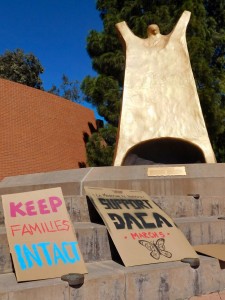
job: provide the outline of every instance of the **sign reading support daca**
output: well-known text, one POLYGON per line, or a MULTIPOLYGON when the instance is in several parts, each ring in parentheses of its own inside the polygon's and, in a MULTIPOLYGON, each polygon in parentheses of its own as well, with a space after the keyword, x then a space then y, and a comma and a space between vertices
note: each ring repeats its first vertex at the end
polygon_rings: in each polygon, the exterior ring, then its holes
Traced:
POLYGON ((181 232, 176 226, 171 218, 165 213, 150 199, 148 195, 140 191, 107 189, 99 188, 85 187, 86 194, 92 202, 106 225, 113 241, 118 251, 125 266, 130 266, 180 260, 186 258, 197 258, 198 256, 192 247, 181 232))
POLYGON ((66 208, 62 193, 61 188, 53 188, 44 190, 16 194, 4 195, 2 196, 6 230, 10 248, 18 281, 24 281, 41 279, 58 277, 68 273, 78 273, 82 274, 87 273, 78 245, 74 230, 66 208))

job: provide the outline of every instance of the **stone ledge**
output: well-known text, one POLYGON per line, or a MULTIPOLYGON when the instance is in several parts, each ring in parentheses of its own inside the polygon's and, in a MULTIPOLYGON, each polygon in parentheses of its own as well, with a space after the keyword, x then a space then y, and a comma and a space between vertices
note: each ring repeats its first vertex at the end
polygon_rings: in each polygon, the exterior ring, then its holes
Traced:
POLYGON ((184 234, 188 240, 192 245, 207 244, 223 244, 225 241, 225 220, 218 220, 218 218, 214 216, 212 217, 191 217, 179 218, 175 218, 174 221, 180 229, 184 234))
MULTIPOLYGON (((74 225, 77 236, 78 241, 83 258, 85 262, 89 262, 107 260, 111 259, 111 254, 106 227, 102 225, 87 222, 85 223, 81 222, 79 223, 74 223, 74 225)), ((5 227, 0 227, 0 274, 5 273, 12 272, 13 269, 12 264, 5 227)))
POLYGON ((200 217, 221 216, 225 216, 225 196, 211 197, 199 195, 199 198, 194 198, 195 195, 191 196, 179 196, 175 195, 173 196, 153 196, 151 197, 154 202, 172 218, 191 217, 200 217))
MULTIPOLYGON (((212 216, 217 217, 225 217, 225 197, 200 197, 198 200, 191 196, 152 196, 151 199, 163 210, 172 218, 195 217, 208 217, 212 216)), ((65 196, 65 203, 72 222, 90 222, 90 218, 89 211, 86 198, 85 196, 65 196)), ((4 224, 4 219, 3 212, 2 203, 0 200, 0 226, 4 224)))
POLYGON ((14 273, 0 275, 0 299, 15 300, 22 300, 27 299, 38 300, 42 299, 55 300, 73 300, 77 299, 84 300, 115 299, 119 300, 142 299, 160 300, 165 299, 188 299, 194 296, 222 291, 225 287, 224 279, 225 277, 224 270, 220 269, 217 259, 206 257, 200 257, 201 263, 199 269, 193 269, 187 264, 179 262, 172 262, 130 267, 126 268, 113 261, 96 262, 87 264, 88 272, 85 276, 84 284, 80 288, 68 287, 67 283, 63 282, 59 279, 53 279, 20 283, 16 282, 14 273))
POLYGON ((22 300, 26 299, 39 300, 43 299, 54 300, 69 300, 69 289, 68 284, 64 282, 59 278, 45 280, 17 283, 15 276, 16 275, 12 273, 7 274, 0 274, 0 300, 22 300))
MULTIPOLYGON (((151 195, 178 195, 199 194, 207 196, 224 196, 225 164, 189 164, 185 166, 187 176, 168 176, 150 177, 146 174, 148 169, 157 165, 141 166, 101 167, 90 168, 59 171, 44 173, 30 174, 4 178, 0 183, 0 194, 15 193, 48 188, 60 186, 63 190, 63 194, 67 196, 80 195, 84 195, 84 185, 93 186, 142 190, 151 195)), ((164 165, 165 168, 170 166, 174 167, 179 165, 164 165)), ((158 167, 162 168, 162 164, 158 167)))

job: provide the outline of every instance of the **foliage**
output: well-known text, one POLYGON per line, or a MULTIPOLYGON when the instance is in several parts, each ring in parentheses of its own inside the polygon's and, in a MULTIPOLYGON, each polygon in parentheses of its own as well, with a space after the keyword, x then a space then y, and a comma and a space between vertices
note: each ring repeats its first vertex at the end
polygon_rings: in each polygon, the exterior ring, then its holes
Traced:
POLYGON ((104 166, 108 166, 112 164, 112 159, 114 151, 114 145, 116 137, 116 131, 117 133, 116 127, 113 126, 109 124, 108 123, 105 127, 101 128, 90 136, 86 145, 88 161, 87 162, 89 166, 100 166, 98 165, 104 166))
POLYGON ((39 89, 43 88, 42 87, 42 81, 40 77, 44 70, 41 64, 37 58, 31 53, 25 54, 23 50, 19 49, 14 50, 16 51, 7 51, 2 55, 0 57, 0 77, 6 79, 39 89))
MULTIPOLYGON (((146 29, 149 24, 158 24, 162 34, 168 34, 174 26, 184 10, 189 10, 192 14, 187 33, 187 40, 192 67, 196 82, 204 116, 212 144, 217 156, 218 161, 225 161, 225 112, 224 108, 225 104, 225 76, 224 72, 225 64, 225 2, 221 0, 209 1, 211 0, 184 0, 180 1, 162 0, 97 0, 97 8, 100 13, 104 28, 102 32, 91 31, 87 39, 87 50, 91 58, 94 70, 98 73, 98 77, 93 77, 87 76, 84 80, 81 87, 86 96, 86 100, 96 106, 99 114, 104 117, 107 123, 104 133, 105 137, 110 125, 110 130, 115 132, 118 125, 123 85, 123 80, 125 65, 125 60, 123 51, 115 29, 115 23, 122 21, 126 21, 128 25, 134 33, 140 37, 146 37, 146 29)), ((91 151, 89 163, 94 165, 111 164, 113 155, 113 148, 115 144, 116 135, 110 135, 114 140, 109 144, 110 152, 106 143, 102 147, 102 142, 104 139, 100 130, 99 133, 94 135, 91 141, 87 146, 88 156, 91 151), (95 141, 95 146, 92 150, 88 148, 92 146, 95 141), (103 162, 105 155, 107 159, 103 162), (111 155, 110 160, 108 155, 111 155)))
MULTIPOLYGON (((38 59, 32 53, 26 54, 21 49, 17 49, 14 51, 7 51, 2 55, 0 57, 0 77, 6 79, 19 83, 24 84, 31 87, 39 89, 43 89, 42 82, 40 76, 44 71, 42 66, 38 59)), ((62 82, 58 88, 55 84, 48 92, 58 95, 64 98, 74 102, 79 102, 80 97, 79 92, 79 88, 78 81, 71 81, 66 75, 62 75, 62 82)))
POLYGON ((49 91, 48 92, 62 97, 73 102, 79 102, 80 97, 79 92, 79 90, 78 81, 71 81, 64 73, 62 77, 62 82, 58 88, 56 85, 53 85, 49 91))

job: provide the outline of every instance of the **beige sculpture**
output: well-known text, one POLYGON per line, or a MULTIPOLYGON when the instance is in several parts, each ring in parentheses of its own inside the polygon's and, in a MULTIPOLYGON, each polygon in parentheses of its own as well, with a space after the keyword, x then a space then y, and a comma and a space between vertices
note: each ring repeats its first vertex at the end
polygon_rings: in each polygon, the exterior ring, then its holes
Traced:
POLYGON ((148 28, 148 38, 142 39, 133 34, 125 22, 116 24, 126 50, 126 64, 124 84, 123 99, 120 120, 120 125, 117 142, 117 146, 114 165, 140 164, 159 163, 189 163, 200 162, 215 163, 215 157, 212 149, 203 117, 192 71, 186 41, 186 28, 190 18, 190 12, 185 11, 180 18, 172 32, 167 35, 161 35, 158 25, 150 25, 148 28))

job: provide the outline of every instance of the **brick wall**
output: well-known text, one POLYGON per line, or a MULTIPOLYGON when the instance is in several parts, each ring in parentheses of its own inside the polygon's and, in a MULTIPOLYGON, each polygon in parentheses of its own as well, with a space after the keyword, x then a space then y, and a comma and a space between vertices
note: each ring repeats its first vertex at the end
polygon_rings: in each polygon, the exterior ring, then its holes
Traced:
POLYGON ((83 133, 90 133, 88 122, 95 124, 94 114, 92 110, 86 108, 80 105, 66 100, 54 95, 6 80, 0 79, 0 180, 8 176, 16 175, 77 168, 79 167, 79 163, 86 162, 86 158, 85 145, 83 139, 83 133))

